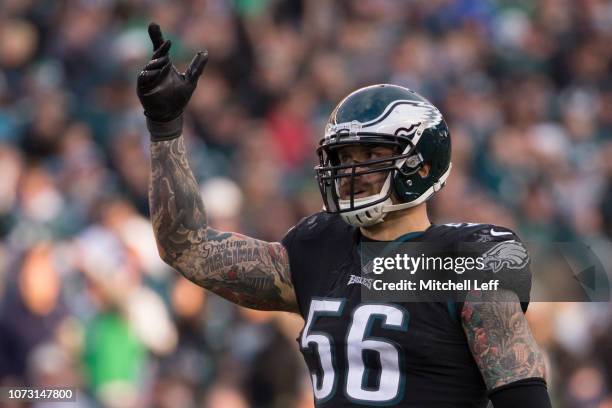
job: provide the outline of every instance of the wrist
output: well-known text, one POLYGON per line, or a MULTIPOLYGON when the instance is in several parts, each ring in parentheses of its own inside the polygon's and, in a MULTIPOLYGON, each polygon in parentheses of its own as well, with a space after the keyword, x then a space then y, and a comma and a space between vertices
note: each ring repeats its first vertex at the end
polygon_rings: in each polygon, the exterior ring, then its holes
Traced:
POLYGON ((147 116, 146 119, 147 127, 150 133, 151 139, 152 142, 165 141, 174 139, 179 137, 182 133, 183 117, 182 112, 179 116, 169 121, 158 121, 154 120, 147 116))

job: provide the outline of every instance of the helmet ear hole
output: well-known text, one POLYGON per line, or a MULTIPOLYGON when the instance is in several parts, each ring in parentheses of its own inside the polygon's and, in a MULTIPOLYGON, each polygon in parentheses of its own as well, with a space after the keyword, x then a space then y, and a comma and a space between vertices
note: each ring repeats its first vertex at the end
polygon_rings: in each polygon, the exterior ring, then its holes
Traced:
POLYGON ((427 178, 429 175, 431 168, 431 164, 428 162, 424 162, 418 172, 418 173, 421 177, 422 178, 427 178))

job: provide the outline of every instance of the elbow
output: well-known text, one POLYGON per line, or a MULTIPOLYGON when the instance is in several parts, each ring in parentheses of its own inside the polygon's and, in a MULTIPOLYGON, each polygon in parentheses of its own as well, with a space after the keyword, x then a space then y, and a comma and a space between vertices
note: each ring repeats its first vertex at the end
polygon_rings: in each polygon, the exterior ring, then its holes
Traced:
POLYGON ((173 253, 166 250, 158 244, 158 251, 159 255, 163 262, 189 280, 193 280, 192 277, 193 273, 189 265, 179 259, 179 256, 173 253))
POLYGON ((164 256, 161 252, 159 253, 160 257, 165 264, 175 269, 176 259, 173 258, 168 256, 164 256))
POLYGON ((190 278, 186 272, 185 268, 181 267, 180 263, 179 263, 177 258, 172 256, 168 256, 166 252, 160 251, 158 251, 160 256, 160 257, 164 263, 184 277, 188 279, 190 279, 190 278))
POLYGON ((176 261, 176 257, 171 255, 170 251, 169 251, 162 245, 157 240, 157 247, 158 253, 161 259, 169 266, 175 268, 176 261))

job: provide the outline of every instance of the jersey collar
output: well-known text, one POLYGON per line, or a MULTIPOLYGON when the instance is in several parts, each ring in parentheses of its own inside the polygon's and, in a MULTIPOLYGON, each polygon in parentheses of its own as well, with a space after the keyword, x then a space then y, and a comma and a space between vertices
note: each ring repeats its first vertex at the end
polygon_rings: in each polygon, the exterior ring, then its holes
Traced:
POLYGON ((425 234, 429 230, 434 227, 434 224, 430 224, 430 226, 426 230, 420 231, 413 231, 400 236, 392 241, 384 241, 374 240, 367 237, 360 233, 359 227, 356 231, 360 242, 396 242, 400 243, 404 242, 408 242, 417 238, 425 234))

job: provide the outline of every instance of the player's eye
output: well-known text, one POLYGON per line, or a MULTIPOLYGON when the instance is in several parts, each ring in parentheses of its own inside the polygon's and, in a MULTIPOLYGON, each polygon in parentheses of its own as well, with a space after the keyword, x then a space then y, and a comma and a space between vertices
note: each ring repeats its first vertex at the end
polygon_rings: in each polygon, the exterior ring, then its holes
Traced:
POLYGON ((388 150, 390 149, 380 148, 376 148, 371 150, 371 156, 375 159, 388 157, 392 155, 392 152, 388 150))
POLYGON ((353 158, 351 155, 347 154, 340 153, 338 157, 341 165, 349 164, 353 163, 353 158))
MULTIPOLYGON (((392 156, 392 153, 387 149, 373 149, 370 156, 369 160, 373 160, 374 161, 384 159, 392 156)), ((384 167, 389 165, 389 162, 383 161, 379 163, 372 164, 372 166, 376 168, 379 167, 384 167)))
POLYGON ((389 149, 381 148, 366 148, 356 152, 339 152, 337 158, 340 165, 357 164, 373 160, 381 159, 392 155, 389 149))

